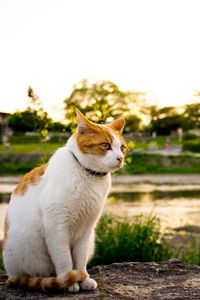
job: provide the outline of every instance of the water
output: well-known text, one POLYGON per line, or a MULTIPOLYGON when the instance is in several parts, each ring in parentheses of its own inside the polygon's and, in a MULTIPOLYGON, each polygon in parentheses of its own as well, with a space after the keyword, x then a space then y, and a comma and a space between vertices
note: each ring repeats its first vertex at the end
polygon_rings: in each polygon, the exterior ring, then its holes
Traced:
POLYGON ((175 229, 187 225, 200 226, 200 185, 168 185, 142 184, 132 185, 134 184, 124 185, 118 184, 113 186, 112 191, 108 200, 108 204, 106 206, 106 210, 118 216, 124 216, 128 218, 141 214, 149 216, 150 214, 158 217, 161 222, 161 229, 175 229))
MULTIPOLYGON (((133 216, 142 214, 147 215, 153 214, 160 218, 161 224, 161 229, 181 227, 187 225, 191 225, 200 226, 200 185, 198 184, 179 185, 159 184, 126 184, 114 183, 105 208, 105 211, 113 213, 115 215, 123 217, 132 218, 133 216)), ((14 188, 16 184, 14 179, 14 182, 0 181, 0 240, 3 240, 3 228, 4 220, 8 204, 10 193, 14 188)))

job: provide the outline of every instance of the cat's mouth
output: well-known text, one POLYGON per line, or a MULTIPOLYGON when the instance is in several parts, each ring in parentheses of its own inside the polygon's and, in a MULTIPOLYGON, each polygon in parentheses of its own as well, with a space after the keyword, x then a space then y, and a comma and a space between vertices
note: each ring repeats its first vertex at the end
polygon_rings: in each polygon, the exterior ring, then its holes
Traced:
POLYGON ((123 167, 124 163, 124 160, 120 162, 115 164, 116 165, 111 166, 111 171, 114 171, 123 167))

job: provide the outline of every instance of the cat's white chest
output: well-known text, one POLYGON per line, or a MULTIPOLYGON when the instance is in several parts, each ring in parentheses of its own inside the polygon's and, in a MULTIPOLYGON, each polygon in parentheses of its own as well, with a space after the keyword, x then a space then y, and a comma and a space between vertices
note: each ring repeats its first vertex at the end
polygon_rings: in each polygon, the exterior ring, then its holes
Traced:
POLYGON ((110 175, 108 175, 108 178, 91 178, 89 177, 85 179, 81 178, 75 183, 75 191, 72 195, 71 200, 70 199, 65 202, 69 210, 71 210, 75 217, 76 214, 76 220, 80 222, 85 222, 89 223, 91 222, 93 223, 103 210, 107 196, 110 190, 110 175), (69 202, 69 206, 68 204, 67 202, 69 202))

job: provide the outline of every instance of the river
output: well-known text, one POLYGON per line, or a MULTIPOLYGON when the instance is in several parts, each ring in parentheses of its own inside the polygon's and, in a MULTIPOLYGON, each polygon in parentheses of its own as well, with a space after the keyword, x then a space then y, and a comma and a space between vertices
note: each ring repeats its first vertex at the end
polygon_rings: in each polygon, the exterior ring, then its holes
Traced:
MULTIPOLYGON (((105 212, 109 212, 115 215, 128 218, 141 214, 149 216, 150 214, 159 217, 161 224, 161 229, 165 230, 170 228, 173 229, 187 225, 200 226, 200 185, 198 181, 192 180, 194 181, 187 180, 180 182, 178 178, 171 184, 167 181, 163 181, 158 184, 158 180, 154 180, 150 183, 144 183, 141 176, 137 182, 129 182, 121 180, 114 180, 111 192, 108 198, 105 208, 105 212)), ((0 178, 0 240, 3 240, 3 226, 9 200, 10 193, 14 188, 16 184, 17 178, 12 179, 0 178)))

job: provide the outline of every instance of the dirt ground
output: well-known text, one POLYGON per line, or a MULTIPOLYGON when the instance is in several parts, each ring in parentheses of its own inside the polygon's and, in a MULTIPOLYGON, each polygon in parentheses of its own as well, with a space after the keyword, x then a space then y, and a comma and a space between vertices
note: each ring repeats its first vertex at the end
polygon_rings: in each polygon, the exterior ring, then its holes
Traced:
POLYGON ((119 300, 124 299, 147 300, 187 300, 200 299, 200 267, 184 264, 175 259, 172 259, 167 262, 157 263, 141 263, 137 262, 123 263, 117 263, 107 266, 98 266, 91 269, 90 274, 98 281, 98 289, 90 292, 80 292, 77 294, 70 294, 67 292, 42 293, 36 292, 28 292, 23 290, 11 289, 5 288, 4 281, 6 277, 2 272, 0 275, 0 299, 13 300, 18 300, 25 299, 36 300, 50 299, 48 300, 69 299, 88 299, 86 300, 95 299, 107 300, 114 299, 119 300))

